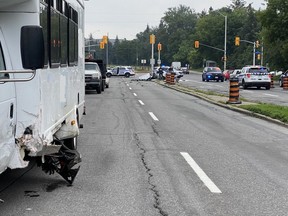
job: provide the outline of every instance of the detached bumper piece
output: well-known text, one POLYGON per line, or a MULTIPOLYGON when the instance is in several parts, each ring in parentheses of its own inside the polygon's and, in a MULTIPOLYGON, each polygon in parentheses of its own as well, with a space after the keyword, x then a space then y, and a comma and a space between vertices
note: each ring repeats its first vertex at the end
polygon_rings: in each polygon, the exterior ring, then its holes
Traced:
POLYGON ((80 163, 81 161, 81 157, 78 151, 69 149, 63 146, 62 146, 58 153, 53 154, 44 156, 44 163, 41 163, 42 169, 45 173, 50 174, 50 175, 55 173, 55 171, 61 175, 69 184, 72 184, 80 168, 80 164, 76 169, 75 165, 80 163))

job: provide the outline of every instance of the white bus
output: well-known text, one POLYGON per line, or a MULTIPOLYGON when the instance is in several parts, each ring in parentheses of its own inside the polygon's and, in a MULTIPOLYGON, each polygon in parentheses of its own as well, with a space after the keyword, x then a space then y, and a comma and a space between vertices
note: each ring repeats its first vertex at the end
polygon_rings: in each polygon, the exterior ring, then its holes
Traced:
POLYGON ((41 158, 42 169, 50 173, 59 172, 67 181, 72 183, 77 172, 70 170, 73 165, 81 160, 76 148, 80 125, 80 121, 84 112, 85 81, 84 68, 84 5, 82 0, 0 0, 0 124, 0 174, 7 169, 25 168, 28 164, 26 158, 35 157, 41 158), (59 166, 59 160, 64 165, 59 166))

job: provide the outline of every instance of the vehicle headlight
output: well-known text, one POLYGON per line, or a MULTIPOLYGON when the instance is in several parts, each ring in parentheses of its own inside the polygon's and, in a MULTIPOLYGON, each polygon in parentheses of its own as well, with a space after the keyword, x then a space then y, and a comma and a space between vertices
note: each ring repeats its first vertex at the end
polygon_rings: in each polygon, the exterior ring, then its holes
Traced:
POLYGON ((97 73, 93 74, 92 73, 92 78, 95 79, 100 79, 100 75, 97 73))

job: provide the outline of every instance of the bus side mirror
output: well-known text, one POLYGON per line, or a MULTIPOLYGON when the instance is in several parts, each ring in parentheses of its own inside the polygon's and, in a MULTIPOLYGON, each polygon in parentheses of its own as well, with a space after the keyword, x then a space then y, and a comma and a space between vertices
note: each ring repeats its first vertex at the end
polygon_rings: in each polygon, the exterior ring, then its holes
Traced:
POLYGON ((23 26, 21 29, 21 40, 20 38, 21 51, 22 65, 24 69, 29 69, 34 70, 39 69, 44 67, 44 58, 45 52, 44 43, 44 39, 42 27, 38 26, 23 26))

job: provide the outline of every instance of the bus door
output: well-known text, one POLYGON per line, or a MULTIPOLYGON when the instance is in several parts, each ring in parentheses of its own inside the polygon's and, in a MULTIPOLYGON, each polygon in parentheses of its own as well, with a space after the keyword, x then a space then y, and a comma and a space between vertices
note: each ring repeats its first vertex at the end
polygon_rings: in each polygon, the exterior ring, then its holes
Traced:
MULTIPOLYGON (((0 119, 0 151, 5 143, 9 143, 9 141, 13 140, 15 135, 16 115, 16 103, 15 86, 15 82, 9 82, 1 83, 1 78, 7 79, 12 78, 13 74, 5 73, 0 73, 0 114, 1 112, 0 119)), ((6 64, 10 64, 8 52, 7 48, 4 41, 2 33, 0 28, 0 71, 6 71, 9 67, 11 71, 11 65, 6 64)))

